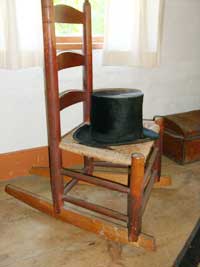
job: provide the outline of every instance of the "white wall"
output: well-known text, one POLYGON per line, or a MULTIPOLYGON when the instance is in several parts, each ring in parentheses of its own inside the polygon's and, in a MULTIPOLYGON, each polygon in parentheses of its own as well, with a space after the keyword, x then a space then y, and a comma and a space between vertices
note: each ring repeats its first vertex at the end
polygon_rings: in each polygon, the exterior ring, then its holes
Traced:
MULTIPOLYGON (((124 67, 105 67, 101 66, 101 51, 95 51, 94 56, 94 88, 121 87, 138 88, 144 92, 144 118, 151 118, 156 114, 162 115, 196 109, 200 109, 200 4, 200 0, 166 0, 164 23, 164 33, 162 47, 161 63, 160 67, 153 69, 148 69, 124 67)), ((0 107, 1 121, 0 128, 1 132, 0 145, 0 153, 4 153, 28 148, 42 146, 47 144, 45 105, 43 78, 43 70, 39 68, 26 69, 28 70, 12 71, 0 70, 0 90, 1 94, 0 101, 0 107)), ((79 70, 75 69, 64 71, 60 73, 60 90, 76 88, 81 88, 80 77, 81 79, 81 67, 79 70)), ((64 111, 62 115, 63 127, 63 132, 72 127, 77 123, 81 121, 82 116, 81 111, 81 105, 70 107, 70 111, 64 111)))

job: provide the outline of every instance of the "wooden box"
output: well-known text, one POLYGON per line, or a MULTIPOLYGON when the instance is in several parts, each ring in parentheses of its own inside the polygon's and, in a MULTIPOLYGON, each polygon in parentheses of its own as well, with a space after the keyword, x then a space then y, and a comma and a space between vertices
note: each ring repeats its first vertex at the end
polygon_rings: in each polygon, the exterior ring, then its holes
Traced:
POLYGON ((182 113, 170 115, 164 117, 164 127, 163 148, 163 153, 170 158, 181 164, 192 162, 200 159, 200 110, 193 111, 182 113))

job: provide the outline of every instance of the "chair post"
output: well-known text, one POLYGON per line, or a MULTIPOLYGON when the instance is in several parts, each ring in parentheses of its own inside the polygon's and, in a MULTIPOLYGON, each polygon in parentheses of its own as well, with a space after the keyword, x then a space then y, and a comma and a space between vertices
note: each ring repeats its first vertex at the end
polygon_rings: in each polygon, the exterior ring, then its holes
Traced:
POLYGON ((85 157, 84 158, 84 173, 89 174, 87 175, 92 175, 94 170, 94 162, 93 158, 85 157))
POLYGON ((85 20, 85 21, 83 29, 83 39, 84 37, 83 46, 83 52, 85 56, 85 64, 83 70, 83 88, 86 94, 86 101, 84 101, 84 121, 86 122, 90 122, 91 99, 91 95, 93 90, 93 77, 92 56, 92 36, 91 15, 91 6, 88 0, 85 0, 83 10, 84 8, 85 20))
POLYGON ((160 181, 161 173, 162 156, 163 152, 163 142, 164 126, 164 118, 162 117, 155 117, 154 119, 155 123, 159 126, 160 130, 159 135, 159 139, 156 141, 155 146, 158 147, 158 154, 157 159, 154 165, 154 169, 158 170, 157 171, 157 174, 155 180, 155 182, 159 182, 160 181))
POLYGON ((143 190, 144 174, 145 160, 143 155, 138 153, 133 153, 132 158, 131 164, 129 185, 130 191, 128 195, 128 235, 129 241, 136 242, 138 239, 140 232, 141 234, 142 216, 142 204, 143 190))
MULTIPOLYGON (((91 96, 93 89, 93 77, 92 56, 92 41, 91 10, 91 6, 88 0, 85 0, 83 8, 85 16, 85 22, 83 30, 83 39, 84 37, 83 46, 83 52, 85 56, 85 64, 83 70, 83 88, 86 94, 86 99, 83 104, 84 108, 84 122, 90 122, 91 102, 91 96)), ((92 174, 93 170, 93 160, 86 157, 84 157, 84 168, 86 173, 88 174, 92 174)))
POLYGON ((63 179, 60 173, 61 165, 61 152, 59 146, 61 136, 60 123, 60 107, 59 100, 58 77, 57 70, 56 51, 56 47, 54 17, 54 8, 52 0, 41 0, 42 5, 43 27, 45 66, 46 88, 46 103, 47 107, 48 129, 49 153, 50 177, 51 186, 53 202, 54 206, 54 212, 59 213, 64 204, 62 199, 64 187, 63 184, 63 179))

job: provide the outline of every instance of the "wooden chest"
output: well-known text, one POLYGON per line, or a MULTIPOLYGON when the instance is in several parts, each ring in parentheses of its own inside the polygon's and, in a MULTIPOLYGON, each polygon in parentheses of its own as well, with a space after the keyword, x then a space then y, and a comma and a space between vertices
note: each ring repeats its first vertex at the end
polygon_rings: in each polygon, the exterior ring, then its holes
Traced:
POLYGON ((200 110, 196 110, 194 111, 188 112, 170 115, 164 117, 164 128, 163 149, 163 153, 170 158, 181 164, 192 162, 200 159, 200 110))

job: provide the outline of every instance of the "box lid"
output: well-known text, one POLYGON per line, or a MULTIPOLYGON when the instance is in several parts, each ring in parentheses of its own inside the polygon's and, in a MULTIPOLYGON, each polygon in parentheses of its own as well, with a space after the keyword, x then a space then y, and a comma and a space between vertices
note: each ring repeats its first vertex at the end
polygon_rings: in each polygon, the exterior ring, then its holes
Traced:
POLYGON ((164 119, 164 126, 166 130, 176 134, 182 136, 186 138, 191 137, 200 136, 200 110, 195 110, 193 111, 187 112, 169 115, 165 116, 164 119))

